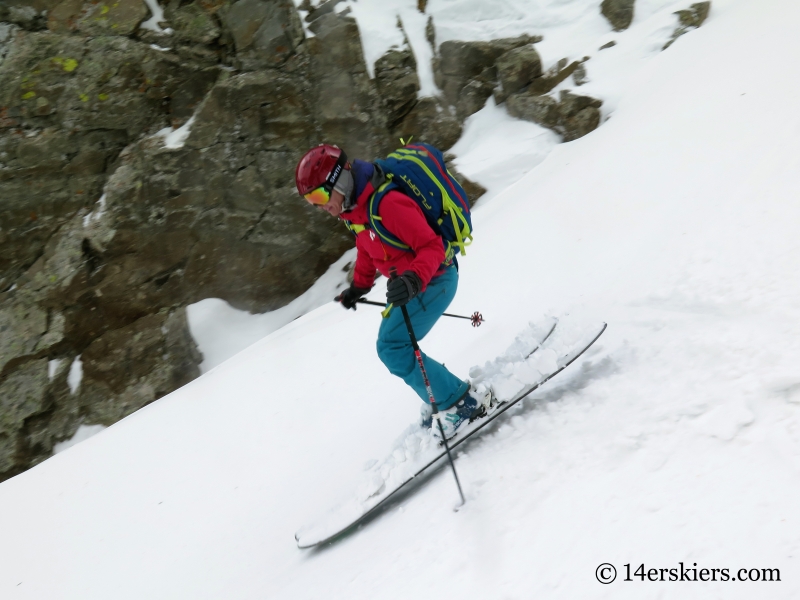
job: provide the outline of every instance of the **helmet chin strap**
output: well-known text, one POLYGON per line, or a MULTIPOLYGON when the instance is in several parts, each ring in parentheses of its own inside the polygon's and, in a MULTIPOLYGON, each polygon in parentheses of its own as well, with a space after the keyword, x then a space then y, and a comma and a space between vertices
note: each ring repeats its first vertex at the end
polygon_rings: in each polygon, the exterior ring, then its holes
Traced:
POLYGON ((344 212, 354 209, 356 202, 355 196, 354 179, 350 169, 343 170, 335 184, 334 190, 344 195, 344 200, 342 208, 344 212))

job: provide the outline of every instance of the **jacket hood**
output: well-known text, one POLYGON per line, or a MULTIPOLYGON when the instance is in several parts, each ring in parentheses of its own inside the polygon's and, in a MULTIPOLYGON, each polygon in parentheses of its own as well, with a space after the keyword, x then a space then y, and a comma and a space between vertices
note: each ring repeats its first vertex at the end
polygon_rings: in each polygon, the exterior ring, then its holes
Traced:
POLYGON ((373 163, 359 160, 354 160, 351 165, 351 172, 354 179, 354 188, 351 197, 345 199, 343 207, 343 212, 347 212, 351 211, 358 205, 366 201, 378 187, 384 183, 386 178, 380 168, 373 163))

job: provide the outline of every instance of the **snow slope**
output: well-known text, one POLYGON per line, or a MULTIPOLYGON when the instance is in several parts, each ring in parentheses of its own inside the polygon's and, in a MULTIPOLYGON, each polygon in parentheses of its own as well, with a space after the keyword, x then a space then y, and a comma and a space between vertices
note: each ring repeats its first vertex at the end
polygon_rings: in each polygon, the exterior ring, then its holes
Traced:
POLYGON ((277 330, 302 315, 329 302, 339 291, 347 286, 346 275, 356 256, 355 249, 347 252, 338 260, 303 294, 282 308, 264 314, 254 314, 233 308, 224 300, 216 298, 205 299, 187 307, 187 317, 192 335, 202 352, 204 359, 200 366, 201 372, 205 373, 264 337, 277 330))
POLYGON ((355 534, 317 553, 296 550, 293 533, 354 482, 368 459, 381 458, 417 412, 418 401, 384 371, 373 351, 379 315, 365 307, 353 313, 330 303, 293 321, 182 389, 0 486, 0 598, 7 599, 518 598, 790 598, 798 596, 800 461, 800 241, 800 135, 795 99, 800 86, 790 74, 800 58, 800 5, 790 0, 716 2, 707 24, 650 59, 630 61, 606 124, 586 138, 558 146, 520 181, 475 210, 476 241, 462 262, 462 285, 451 312, 482 311, 488 321, 478 330, 444 318, 422 345, 459 374, 503 352, 529 323, 548 313, 610 323, 596 350, 550 383, 456 460, 469 502, 456 514, 454 484, 445 473, 355 534), (680 562, 701 569, 779 568, 781 582, 624 582, 624 566, 677 569, 680 562), (618 581, 602 586, 594 576, 601 562, 617 566, 618 581))

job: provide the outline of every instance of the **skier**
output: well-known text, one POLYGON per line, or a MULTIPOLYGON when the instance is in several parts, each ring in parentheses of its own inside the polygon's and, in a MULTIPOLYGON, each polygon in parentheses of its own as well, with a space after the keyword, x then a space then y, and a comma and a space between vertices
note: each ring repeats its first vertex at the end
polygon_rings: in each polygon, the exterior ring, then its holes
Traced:
MULTIPOLYGON (((378 165, 360 160, 348 162, 346 154, 336 146, 323 144, 309 150, 298 163, 295 176, 298 191, 307 201, 343 221, 356 236, 357 256, 353 281, 349 288, 335 298, 346 309, 356 309, 358 300, 372 289, 376 270, 388 278, 393 267, 398 275, 387 283, 387 302, 395 307, 406 306, 415 333, 420 340, 428 333, 455 296, 459 277, 456 259, 445 260, 445 242, 429 225, 419 205, 409 197, 397 190, 390 190, 381 200, 379 211, 382 225, 411 249, 404 250, 385 243, 369 226, 368 204, 372 194, 387 180, 378 165)), ((378 356, 391 373, 403 379, 423 401, 421 420, 423 427, 431 427, 432 410, 401 310, 391 310, 379 327, 377 345, 378 356)), ((423 354, 423 360, 437 406, 441 414, 444 436, 449 438, 478 411, 481 403, 471 393, 469 384, 455 376, 441 364, 423 354)), ((439 427, 432 427, 434 434, 439 435, 439 427)))

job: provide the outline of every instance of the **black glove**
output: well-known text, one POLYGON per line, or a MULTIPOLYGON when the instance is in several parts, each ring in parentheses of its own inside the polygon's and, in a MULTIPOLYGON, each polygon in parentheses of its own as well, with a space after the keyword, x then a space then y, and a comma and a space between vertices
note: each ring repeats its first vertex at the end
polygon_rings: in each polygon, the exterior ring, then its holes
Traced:
POLYGON ((345 309, 351 309, 356 310, 357 306, 357 300, 370 291, 370 288, 359 288, 352 285, 349 288, 334 298, 334 300, 340 302, 345 309))
POLYGON ((405 273, 389 281, 387 287, 387 301, 396 306, 402 306, 408 303, 414 297, 418 294, 422 287, 422 283, 418 275, 412 271, 406 271, 405 273))

